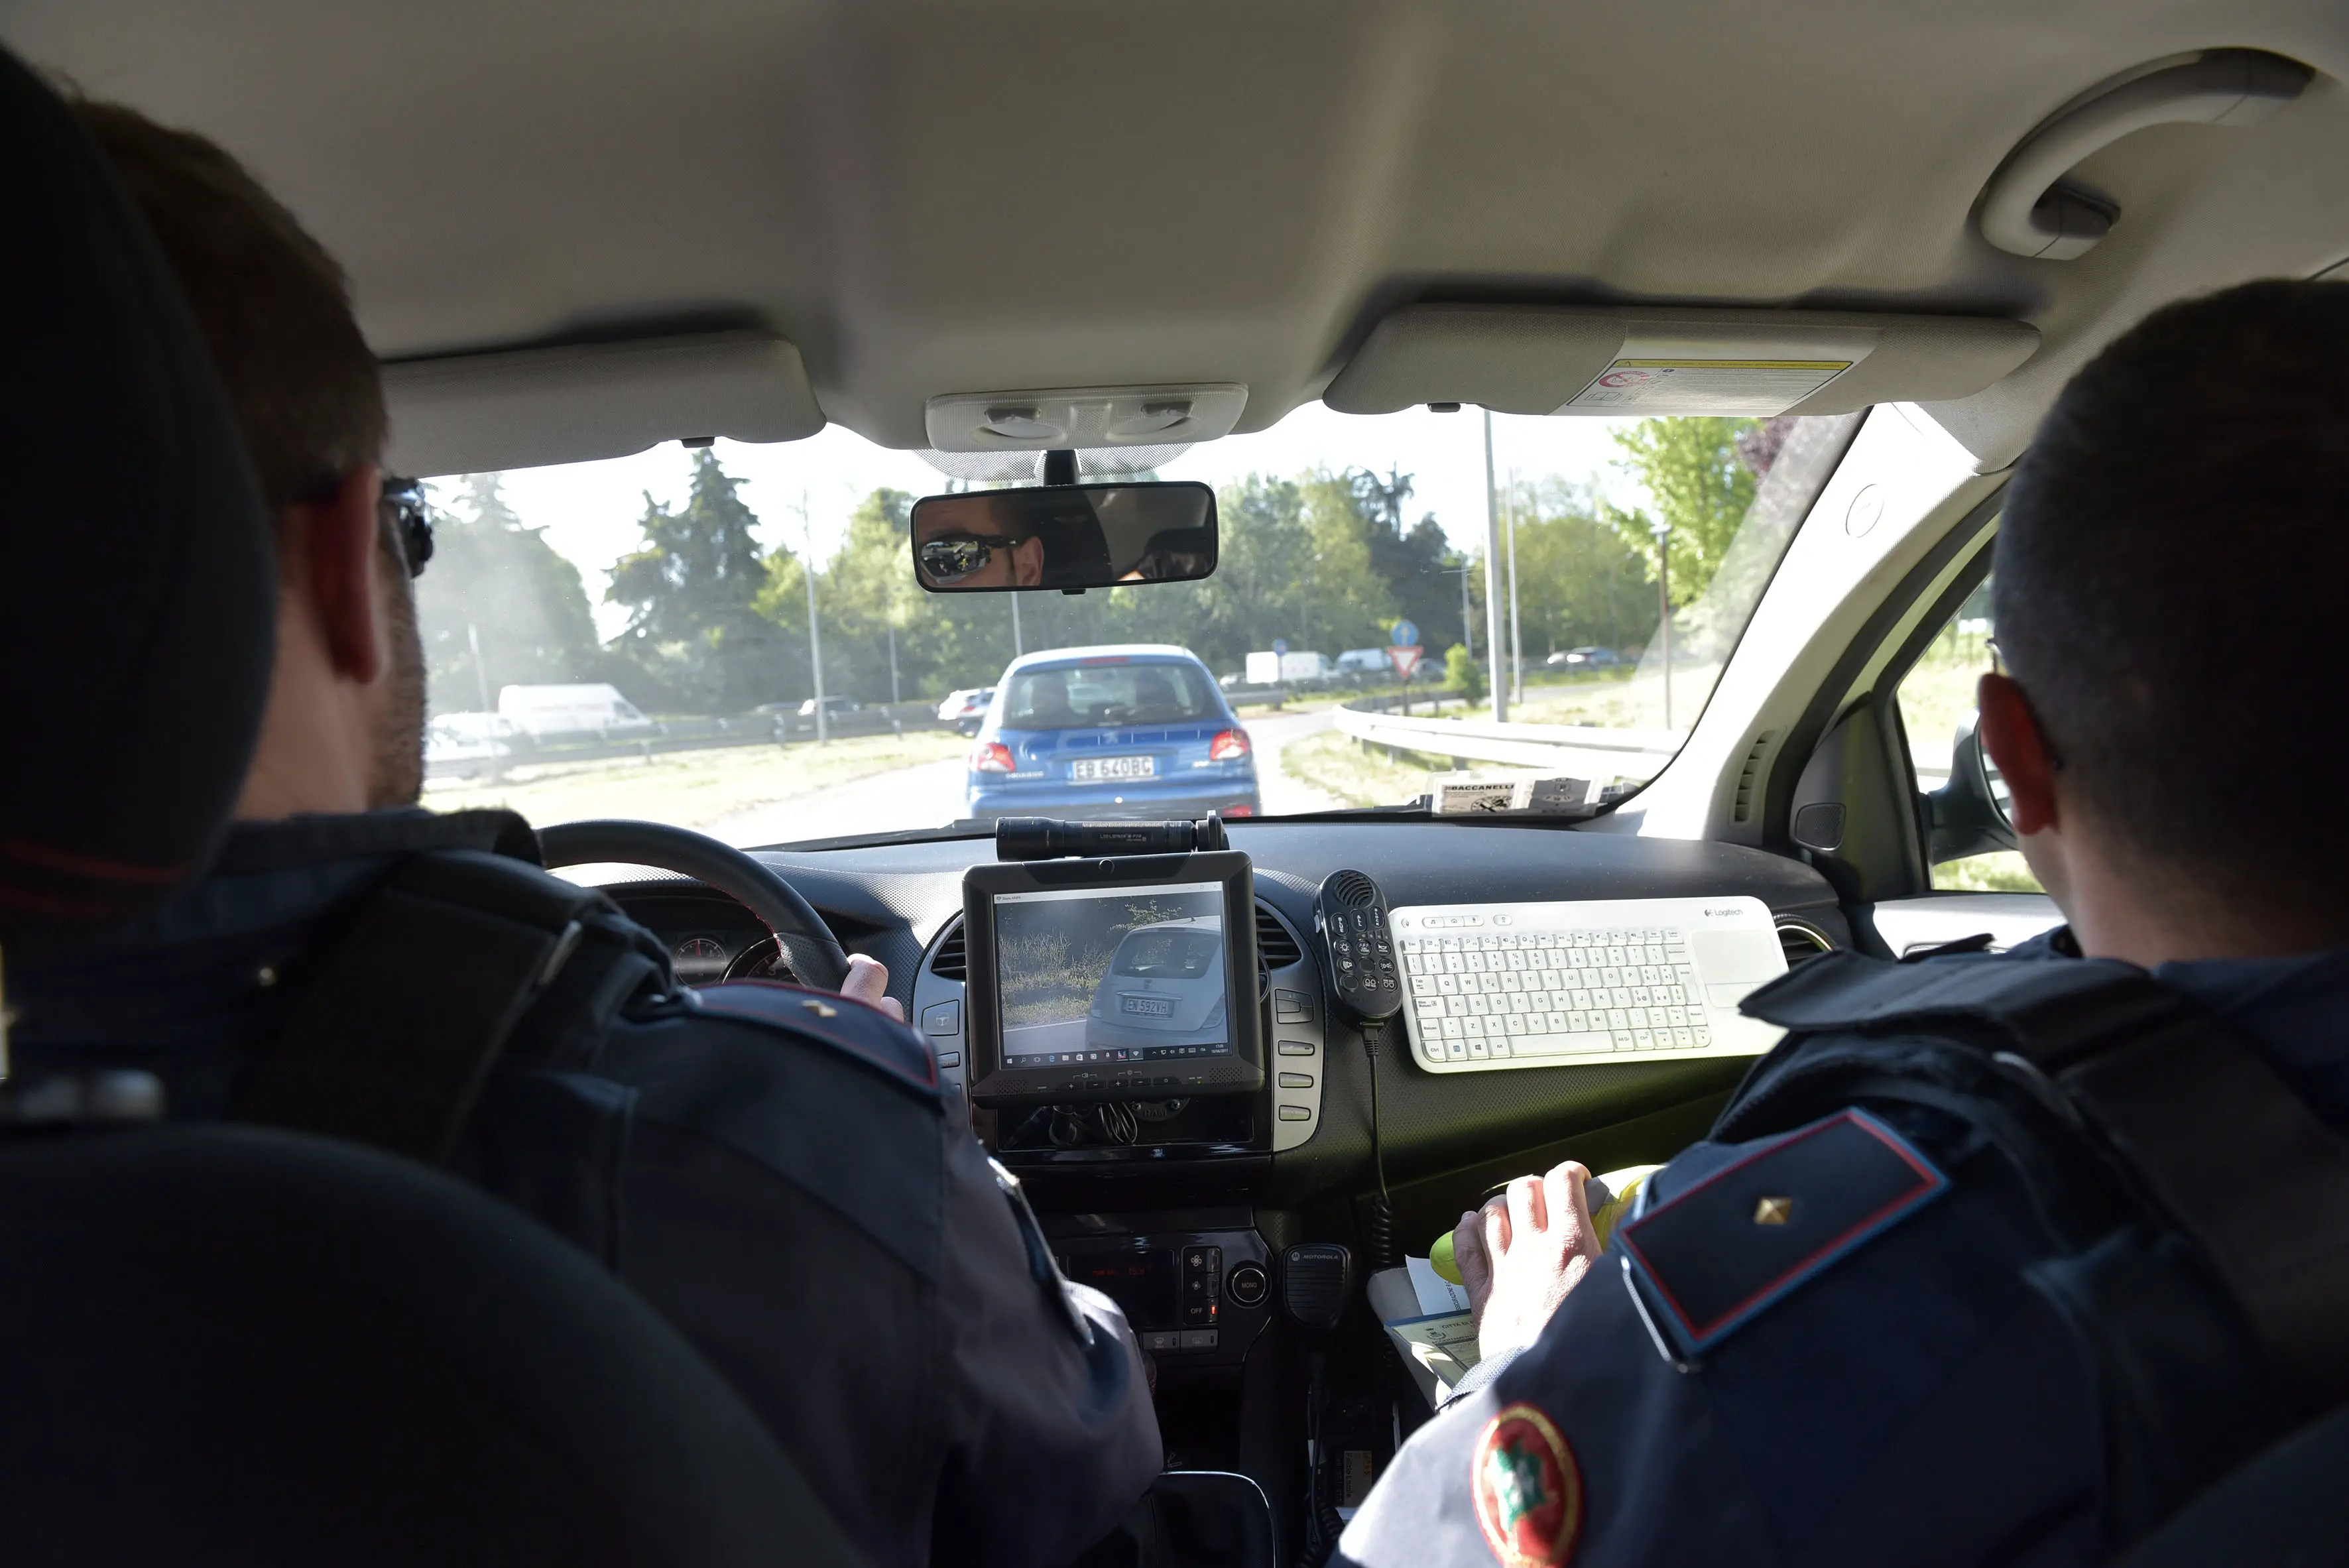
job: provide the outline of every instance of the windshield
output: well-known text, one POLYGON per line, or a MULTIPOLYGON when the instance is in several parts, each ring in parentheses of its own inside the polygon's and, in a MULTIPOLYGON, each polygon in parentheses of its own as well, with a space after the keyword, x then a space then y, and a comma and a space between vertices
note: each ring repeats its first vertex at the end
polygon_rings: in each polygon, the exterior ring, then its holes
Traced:
POLYGON ((1632 792, 1677 752, 1857 418, 1535 418, 1423 410, 1360 418, 1309 404, 1268 430, 1175 450, 1154 477, 1208 482, 1219 499, 1220 566, 1207 581, 1066 593, 931 595, 912 580, 907 514, 918 495, 972 486, 836 427, 797 444, 657 449, 626 459, 429 481, 439 547, 418 588, 430 698, 426 803, 440 810, 503 804, 543 824, 607 816, 668 821, 747 846, 986 824, 1006 814, 1089 820, 1273 816, 1420 801, 1442 779, 1565 776, 1592 806, 1632 792))

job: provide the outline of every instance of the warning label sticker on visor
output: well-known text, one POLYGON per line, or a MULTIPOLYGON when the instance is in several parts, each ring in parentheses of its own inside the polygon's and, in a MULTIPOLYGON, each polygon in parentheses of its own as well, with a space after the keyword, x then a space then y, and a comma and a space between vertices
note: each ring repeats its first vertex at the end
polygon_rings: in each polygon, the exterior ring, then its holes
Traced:
POLYGON ((1782 412, 1814 393, 1854 363, 1850 360, 1678 359, 1619 358, 1559 410, 1577 409, 1656 415, 1692 414, 1770 416, 1782 412))

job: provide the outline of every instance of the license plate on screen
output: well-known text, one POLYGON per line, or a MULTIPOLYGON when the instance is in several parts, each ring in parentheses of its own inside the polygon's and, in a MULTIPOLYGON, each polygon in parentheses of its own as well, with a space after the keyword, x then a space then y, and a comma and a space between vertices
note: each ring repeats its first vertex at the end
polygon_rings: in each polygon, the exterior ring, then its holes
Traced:
POLYGON ((1127 1014, 1153 1017, 1170 1017, 1174 1008, 1173 998, 1127 995, 1122 998, 1122 1010, 1127 1014))
POLYGON ((1078 759, 1069 764, 1069 779, 1077 781, 1092 781, 1146 779, 1155 776, 1155 758, 1150 755, 1078 759))

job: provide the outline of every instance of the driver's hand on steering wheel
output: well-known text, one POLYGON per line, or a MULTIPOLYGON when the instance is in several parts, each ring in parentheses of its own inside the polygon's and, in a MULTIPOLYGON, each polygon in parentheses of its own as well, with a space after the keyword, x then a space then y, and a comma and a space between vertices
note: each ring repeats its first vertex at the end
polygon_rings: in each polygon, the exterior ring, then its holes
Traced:
POLYGON ((864 954, 852 953, 847 954, 848 973, 840 989, 840 995, 874 1008, 901 1023, 905 1020, 902 1004, 886 994, 889 973, 885 965, 864 954))
POLYGON ((1464 1214, 1454 1234, 1454 1253, 1478 1328, 1481 1357, 1532 1345, 1556 1309, 1601 1254, 1584 1193, 1590 1174, 1581 1163, 1568 1161, 1541 1177, 1521 1177, 1476 1212, 1464 1214))

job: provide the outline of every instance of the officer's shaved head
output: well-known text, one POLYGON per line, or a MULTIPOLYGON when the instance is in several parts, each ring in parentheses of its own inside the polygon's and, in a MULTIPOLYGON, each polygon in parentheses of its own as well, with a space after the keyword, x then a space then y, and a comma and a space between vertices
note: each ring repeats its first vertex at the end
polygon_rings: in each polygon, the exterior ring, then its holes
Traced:
POLYGON ((331 487, 356 466, 379 460, 388 424, 377 365, 353 315, 347 278, 334 259, 233 157, 202 136, 161 126, 123 106, 84 100, 74 106, 161 246, 209 347, 243 431, 265 498, 275 510, 331 487))
POLYGON ((2334 818, 2349 768, 2349 728, 2335 710, 2349 679, 2341 600, 2349 574, 2349 284, 2263 282, 2163 308, 2108 347, 2063 391, 2011 483, 1996 547, 1995 624, 2000 646, 2060 765, 2065 791, 2140 858, 2179 872, 2196 887, 2299 913, 2337 914, 2349 896, 2349 836, 2334 818))
MULTIPOLYGON (((299 593, 319 535, 301 532, 295 520, 369 488, 387 440, 388 420, 378 366, 354 315, 347 279, 329 253, 232 155, 202 136, 159 125, 125 106, 84 100, 73 106, 159 243, 212 355, 267 501, 279 519, 281 586, 299 593)), ((421 793, 426 676, 406 559, 395 518, 372 492, 364 498, 382 567, 375 573, 388 657, 386 678, 368 678, 372 719, 366 803, 372 808, 413 804, 421 793)), ((319 767, 338 775, 343 748, 322 733, 315 712, 297 716, 274 696, 242 810, 263 810, 253 782, 313 777, 319 767)), ((281 624, 277 694, 287 692, 290 641, 281 624)), ((322 809, 296 789, 293 805, 322 809)))

